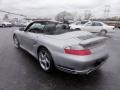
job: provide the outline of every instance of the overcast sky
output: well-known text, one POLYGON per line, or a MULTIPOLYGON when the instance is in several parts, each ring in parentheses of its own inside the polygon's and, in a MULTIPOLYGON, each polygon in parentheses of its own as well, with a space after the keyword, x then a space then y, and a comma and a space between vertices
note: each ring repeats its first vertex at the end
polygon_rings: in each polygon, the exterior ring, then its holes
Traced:
POLYGON ((49 16, 50 17, 54 16, 59 12, 63 11, 64 10, 77 14, 83 15, 84 11, 87 10, 91 10, 91 11, 94 15, 95 16, 103 16, 104 9, 105 5, 110 5, 110 10, 111 10, 110 14, 111 16, 116 15, 120 15, 120 0, 0 0, 0 9, 3 10, 9 11, 22 14, 26 15, 30 17, 39 17, 43 16, 45 17, 49 16))

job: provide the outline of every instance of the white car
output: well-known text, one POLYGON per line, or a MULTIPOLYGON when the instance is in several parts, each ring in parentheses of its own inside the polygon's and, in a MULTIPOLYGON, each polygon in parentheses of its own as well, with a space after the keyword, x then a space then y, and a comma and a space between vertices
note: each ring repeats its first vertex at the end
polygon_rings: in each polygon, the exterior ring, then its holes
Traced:
POLYGON ((103 35, 107 34, 108 33, 114 32, 115 31, 115 27, 114 26, 110 26, 102 22, 98 21, 90 21, 88 22, 83 25, 71 25, 69 26, 73 29, 77 29, 91 32, 99 32, 103 35))
POLYGON ((69 25, 71 28, 71 29, 75 29, 80 30, 80 27, 84 25, 84 24, 88 22, 89 21, 85 20, 83 21, 79 21, 72 23, 69 25))
POLYGON ((0 26, 4 28, 5 27, 12 27, 12 23, 5 21, 0 21, 0 26))

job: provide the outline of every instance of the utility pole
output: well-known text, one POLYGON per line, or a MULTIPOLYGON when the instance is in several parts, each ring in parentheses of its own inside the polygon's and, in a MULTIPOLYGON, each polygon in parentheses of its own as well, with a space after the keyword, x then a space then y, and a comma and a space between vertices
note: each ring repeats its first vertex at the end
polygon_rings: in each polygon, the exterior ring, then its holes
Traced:
POLYGON ((104 13, 104 17, 105 19, 109 17, 110 11, 110 5, 105 5, 104 13))

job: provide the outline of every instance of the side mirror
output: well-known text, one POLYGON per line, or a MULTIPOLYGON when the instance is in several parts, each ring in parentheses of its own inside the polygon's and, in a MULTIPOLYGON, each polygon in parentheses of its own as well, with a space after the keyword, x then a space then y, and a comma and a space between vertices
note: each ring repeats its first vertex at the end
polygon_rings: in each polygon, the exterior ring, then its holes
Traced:
POLYGON ((26 29, 23 27, 18 29, 21 31, 24 31, 26 29))

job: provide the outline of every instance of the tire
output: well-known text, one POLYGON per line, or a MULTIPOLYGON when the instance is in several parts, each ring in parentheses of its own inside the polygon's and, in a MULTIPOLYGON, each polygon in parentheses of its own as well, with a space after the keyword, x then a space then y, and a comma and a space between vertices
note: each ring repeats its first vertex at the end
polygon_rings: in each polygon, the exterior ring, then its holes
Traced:
POLYGON ((100 35, 104 35, 103 36, 107 34, 107 31, 105 30, 101 30, 100 33, 100 35))
POLYGON ((80 28, 76 28, 75 30, 82 30, 80 28))
POLYGON ((20 48, 20 44, 16 36, 14 34, 13 38, 14 44, 16 48, 20 48))
POLYGON ((5 24, 2 24, 2 27, 5 28, 5 24))
POLYGON ((38 53, 38 59, 41 67, 43 71, 47 72, 51 72, 54 71, 55 67, 54 66, 53 59, 50 53, 47 49, 42 47, 42 49, 41 47, 38 53))

